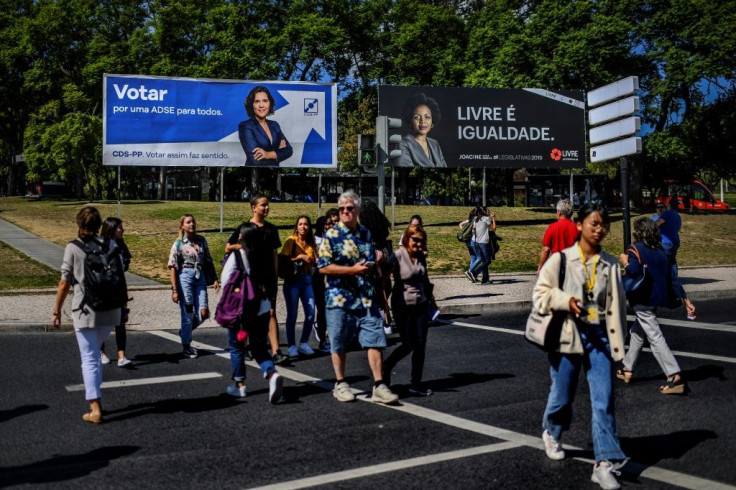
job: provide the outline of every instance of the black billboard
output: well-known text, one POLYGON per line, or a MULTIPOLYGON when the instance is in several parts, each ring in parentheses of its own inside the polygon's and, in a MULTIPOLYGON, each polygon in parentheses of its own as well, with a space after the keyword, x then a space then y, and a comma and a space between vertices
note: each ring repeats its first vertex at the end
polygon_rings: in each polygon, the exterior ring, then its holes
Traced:
POLYGON ((583 168, 586 162, 585 143, 585 114, 584 91, 576 90, 459 88, 381 85, 378 90, 379 100, 379 115, 402 119, 402 128, 394 130, 402 135, 402 157, 394 162, 396 166, 448 167, 559 168, 583 168))

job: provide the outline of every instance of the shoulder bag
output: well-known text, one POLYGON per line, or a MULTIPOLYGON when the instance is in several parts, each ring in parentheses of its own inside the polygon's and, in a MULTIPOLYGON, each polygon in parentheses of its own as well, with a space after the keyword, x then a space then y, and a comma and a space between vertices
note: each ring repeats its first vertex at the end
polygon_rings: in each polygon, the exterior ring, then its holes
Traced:
MULTIPOLYGON (((566 311, 554 311, 543 315, 537 312, 535 308, 533 308, 527 320, 526 324, 524 337, 529 342, 547 352, 552 352, 557 350, 559 346, 561 332, 563 324, 568 314, 566 311)), ((559 252, 561 257, 558 283, 561 290, 563 287, 566 270, 566 257, 563 252, 559 252)))
POLYGON ((638 250, 636 245, 632 244, 626 252, 632 252, 641 265, 641 274, 635 278, 625 273, 622 277, 623 284, 627 299, 631 306, 639 304, 645 304, 649 299, 651 295, 652 285, 652 276, 648 273, 646 264, 643 264, 638 250))
POLYGON ((292 250, 290 256, 286 256, 282 254, 278 254, 278 276, 282 279, 287 282, 293 281, 301 272, 304 264, 303 260, 292 261, 291 259, 296 255, 296 244, 295 240, 292 244, 292 250))

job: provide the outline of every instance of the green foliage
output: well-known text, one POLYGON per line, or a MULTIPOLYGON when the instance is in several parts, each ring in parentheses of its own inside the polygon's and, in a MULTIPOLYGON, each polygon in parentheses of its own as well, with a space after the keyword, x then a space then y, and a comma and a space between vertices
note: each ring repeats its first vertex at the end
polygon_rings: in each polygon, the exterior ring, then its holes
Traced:
MULTIPOLYGON (((592 89, 627 75, 640 76, 643 122, 655 131, 646 138, 643 154, 635 159, 643 179, 655 182, 666 174, 734 176, 736 104, 736 0, 713 1, 627 0, 576 1, 572 0, 501 0, 490 2, 447 0, 253 0, 246 2, 219 0, 15 0, 0 0, 0 180, 7 176, 12 155, 26 153, 28 179, 65 179, 71 183, 86 183, 85 193, 106 197, 110 171, 100 165, 102 94, 100 89, 103 73, 136 73, 154 75, 263 80, 299 80, 337 83, 340 92, 338 139, 340 170, 356 170, 355 135, 372 131, 376 114, 376 86, 381 83, 508 88, 592 89)), ((461 194, 463 171, 426 175, 427 195, 461 194)), ((591 166, 589 170, 615 173, 611 164, 591 166)))

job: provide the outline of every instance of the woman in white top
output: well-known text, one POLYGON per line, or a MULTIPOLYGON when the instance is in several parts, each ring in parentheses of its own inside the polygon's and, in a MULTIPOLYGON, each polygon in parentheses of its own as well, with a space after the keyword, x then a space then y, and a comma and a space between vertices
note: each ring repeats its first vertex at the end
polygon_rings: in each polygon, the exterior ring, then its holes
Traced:
POLYGON ((543 314, 553 311, 569 312, 561 330, 559 349, 548 354, 551 387, 542 423, 544 431, 542 436, 547 456, 554 460, 564 459, 565 455, 559 442, 563 432, 570 428, 573 406, 580 370, 585 370, 590 395, 592 443, 596 463, 591 480, 606 489, 620 488, 616 475, 627 459, 620 446, 616 428, 613 389, 613 363, 624 358, 624 334, 626 326, 626 303, 618 260, 602 250, 600 243, 607 235, 610 225, 609 215, 602 205, 590 202, 581 208, 576 221, 580 236, 575 245, 551 256, 544 264, 533 292, 534 309, 543 314), (558 287, 563 254, 566 263, 563 287, 558 287))
POLYGON ((493 258, 493 253, 491 247, 491 232, 495 232, 496 226, 495 213, 491 211, 490 213, 486 207, 479 207, 477 210, 477 216, 474 229, 476 262, 471 265, 470 272, 474 283, 477 279, 478 275, 481 275, 481 284, 485 284, 489 283, 489 274, 488 269, 493 258))
MULTIPOLYGON (((95 310, 85 304, 85 265, 86 253, 81 243, 86 244, 94 240, 101 244, 104 240, 97 235, 102 222, 98 209, 86 205, 76 216, 79 243, 71 242, 66 246, 61 271, 61 279, 58 286, 52 317, 53 328, 60 328, 62 308, 72 282, 74 287, 71 316, 80 352, 86 399, 89 401, 90 411, 82 416, 83 421, 97 424, 102 422, 101 395, 102 374, 101 353, 101 345, 116 325, 121 323, 121 307, 104 310, 95 310)), ((117 246, 114 240, 107 240, 110 251, 116 250, 117 246)), ((119 272, 123 271, 122 262, 119 262, 119 272)), ((119 260, 119 252, 113 255, 119 260)))
POLYGON ((239 242, 241 248, 230 253, 222 271, 221 278, 222 284, 228 284, 232 275, 236 273, 239 265, 238 255, 245 271, 249 275, 254 291, 254 300, 247 303, 243 315, 243 328, 247 333, 247 338, 238 338, 239 324, 228 329, 228 337, 233 383, 226 390, 228 395, 238 398, 246 397, 245 381, 246 376, 245 367, 246 340, 249 344, 253 358, 258 362, 264 378, 269 381, 269 403, 276 403, 282 396, 283 379, 276 370, 274 362, 268 351, 269 344, 268 337, 271 304, 268 298, 266 287, 262 282, 265 275, 264 268, 273 266, 270 255, 258 257, 257 244, 262 238, 258 225, 247 221, 239 229, 239 242))

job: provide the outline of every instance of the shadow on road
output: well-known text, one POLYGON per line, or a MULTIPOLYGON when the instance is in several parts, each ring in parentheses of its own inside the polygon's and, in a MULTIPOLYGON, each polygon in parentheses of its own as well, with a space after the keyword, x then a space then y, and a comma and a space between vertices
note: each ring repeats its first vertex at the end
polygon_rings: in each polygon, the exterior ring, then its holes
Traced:
POLYGON ((637 477, 647 468, 656 464, 663 460, 677 460, 681 458, 692 449, 704 441, 718 437, 714 432, 706 430, 688 430, 659 435, 628 438, 622 437, 620 440, 623 451, 632 459, 625 467, 624 479, 631 481, 637 481, 637 477))
POLYGON ((134 446, 112 446, 95 449, 86 453, 74 455, 56 456, 52 458, 15 467, 0 467, 0 488, 24 484, 41 484, 73 480, 90 474, 102 468, 107 467, 112 460, 131 455, 141 448, 134 446))
POLYGON ((21 416, 27 415, 34 412, 48 409, 50 406, 43 404, 39 404, 35 405, 26 405, 14 408, 7 410, 0 410, 0 423, 5 422, 14 418, 21 416))

